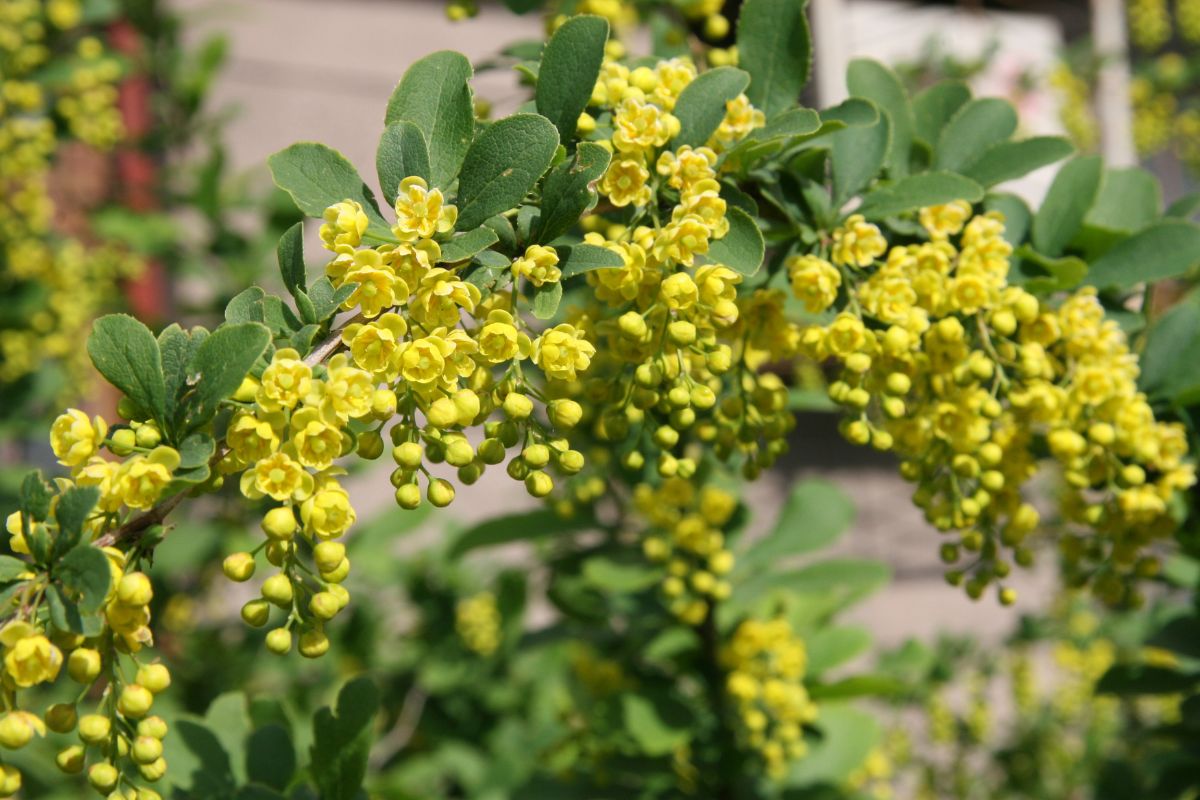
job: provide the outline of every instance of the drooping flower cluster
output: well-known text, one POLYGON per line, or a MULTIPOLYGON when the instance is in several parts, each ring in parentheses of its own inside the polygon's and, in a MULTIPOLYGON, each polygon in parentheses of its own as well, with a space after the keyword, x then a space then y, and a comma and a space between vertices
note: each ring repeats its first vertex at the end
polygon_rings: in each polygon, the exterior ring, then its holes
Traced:
POLYGON ((747 619, 736 628, 722 653, 722 661, 727 673, 726 691, 733 701, 740 725, 740 735, 749 747, 761 756, 768 774, 778 777, 785 773, 790 762, 804 756, 807 750, 803 729, 818 719, 818 707, 811 700, 803 682, 807 661, 806 647, 786 619, 767 620, 747 619))
POLYGON ((120 113, 115 105, 120 66, 82 26, 82 4, 77 0, 13 0, 0 7, 0 262, 0 290, 12 303, 13 312, 0 330, 0 382, 13 383, 37 372, 45 362, 62 363, 75 383, 87 376, 88 362, 79 345, 96 313, 116 299, 119 282, 140 272, 142 262, 114 245, 84 242, 51 230, 56 208, 49 192, 54 161, 70 143, 103 150, 111 148, 123 133, 120 113), (65 74, 50 79, 58 66, 65 74))
MULTIPOLYGON (((841 369, 829 396, 851 411, 842 430, 851 441, 898 453, 903 476, 918 485, 913 498, 936 528, 959 535, 941 550, 947 563, 962 563, 947 575, 954 583, 965 579, 968 593, 977 597, 991 581, 1004 578, 1012 567, 1002 552, 1007 547, 1020 565, 1033 559, 1025 540, 1039 525, 1039 514, 1020 492, 1036 471, 1043 445, 1062 468, 1069 496, 1064 508, 1069 519, 1087 525, 1094 533, 1061 541, 1072 572, 1080 582, 1093 581, 1108 600, 1121 601, 1125 575, 1154 569, 1145 547, 1174 529, 1167 504, 1173 494, 1194 484, 1194 466, 1186 461, 1186 437, 1180 425, 1159 423, 1136 385, 1138 365, 1118 324, 1107 319, 1092 289, 1077 290, 1055 310, 1008 280, 1010 249, 998 214, 973 214, 969 204, 958 202, 920 212, 927 240, 888 247, 878 228, 854 216, 832 235, 831 262, 813 255, 794 259, 790 266, 795 294, 814 311, 830 306, 840 285, 849 294, 850 304, 829 323, 804 331, 805 350, 817 360, 836 359, 841 369)), ((1001 589, 1001 600, 1012 602, 1012 591, 1001 589)))

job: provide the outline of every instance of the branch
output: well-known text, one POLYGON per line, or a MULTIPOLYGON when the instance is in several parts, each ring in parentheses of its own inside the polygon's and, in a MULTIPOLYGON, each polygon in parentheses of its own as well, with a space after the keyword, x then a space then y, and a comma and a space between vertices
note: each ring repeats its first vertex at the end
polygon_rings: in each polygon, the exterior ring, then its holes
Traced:
MULTIPOLYGON (((187 494, 186 490, 176 494, 142 514, 130 519, 120 526, 98 538, 94 543, 98 547, 113 546, 140 539, 148 529, 163 522, 168 514, 178 506, 187 494)), ((359 314, 340 327, 334 330, 304 358, 304 363, 313 366, 326 360, 341 344, 341 334, 345 327, 361 320, 363 315, 359 314)), ((219 447, 208 464, 213 469, 219 461, 228 453, 228 447, 219 447)))

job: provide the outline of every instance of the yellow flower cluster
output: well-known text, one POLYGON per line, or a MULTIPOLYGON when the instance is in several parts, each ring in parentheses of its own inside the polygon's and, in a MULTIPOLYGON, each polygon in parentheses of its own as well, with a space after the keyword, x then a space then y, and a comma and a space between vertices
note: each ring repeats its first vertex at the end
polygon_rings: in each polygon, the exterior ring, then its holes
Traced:
POLYGON ((499 648, 501 632, 501 619, 497 606, 495 596, 490 592, 482 592, 457 602, 455 613, 455 628, 458 635, 468 649, 484 657, 489 656, 499 648))
POLYGON ((723 665, 727 672, 726 691, 732 700, 739 718, 741 736, 746 744, 760 755, 770 776, 779 777, 785 774, 790 762, 803 757, 808 749, 804 739, 804 728, 817 720, 818 708, 809 697, 803 681, 808 657, 803 641, 795 635, 790 624, 784 619, 763 620, 747 619, 738 626, 721 654, 723 665))
POLYGON ((14 304, 16 321, 0 329, 0 382, 12 383, 37 372, 46 361, 60 362, 68 372, 66 384, 79 385, 89 374, 86 355, 78 345, 97 312, 117 299, 119 282, 140 272, 142 263, 122 250, 106 244, 86 244, 51 231, 55 207, 48 191, 53 160, 66 140, 59 137, 56 116, 66 121, 65 136, 96 148, 109 149, 122 135, 120 111, 115 107, 119 62, 105 54, 99 41, 81 31, 82 10, 79 0, 12 0, 0 7, 0 186, 0 260, 6 264, 0 289, 14 304), (48 69, 61 63, 68 68, 64 79, 42 80, 48 69))
POLYGON ((1131 39, 1141 50, 1154 51, 1162 47, 1171 37, 1171 16, 1167 0, 1128 0, 1127 9, 1131 39))
MULTIPOLYGON (((154 594, 149 577, 131 567, 122 551, 107 546, 104 550, 113 581, 103 607, 103 626, 99 635, 88 637, 56 631, 49 634, 37 611, 51 589, 46 576, 27 572, 17 594, 17 612, 0 631, 4 679, 0 688, 6 710, 0 717, 0 747, 15 751, 48 734, 75 734, 79 741, 60 750, 55 761, 61 770, 72 775, 87 770, 89 782, 99 793, 107 795, 123 783, 140 798, 155 800, 161 796, 151 788, 134 785, 134 776, 151 783, 162 778, 166 770, 162 742, 168 728, 161 718, 147 716, 156 695, 168 689, 172 677, 163 664, 140 661, 138 654, 151 642, 149 604, 154 594), (84 688, 76 701, 53 704, 41 713, 20 709, 19 691, 56 683, 65 665, 68 677, 84 688), (77 704, 98 693, 96 711, 80 716, 77 704), (136 671, 132 682, 118 662, 128 658, 136 671)), ((21 773, 10 765, 0 766, 0 796, 10 797, 21 788, 21 773)), ((7 520, 13 550, 28 553, 19 512, 7 520)))
POLYGON ((710 602, 728 598, 732 588, 725 578, 734 566, 734 556, 726 547, 722 527, 728 523, 736 508, 736 497, 711 485, 698 486, 692 481, 674 476, 655 487, 645 483, 637 485, 634 495, 634 507, 651 528, 642 539, 643 552, 650 561, 664 565, 665 574, 660 589, 671 611, 687 624, 698 625, 706 618, 710 602))
MULTIPOLYGON (((1065 514, 1094 533, 1062 539, 1063 552, 1075 581, 1092 582, 1109 601, 1129 599, 1122 576, 1152 572, 1156 563, 1143 553, 1147 545, 1174 530, 1167 504, 1174 493, 1195 483, 1194 465, 1186 461, 1187 439, 1181 426, 1157 422, 1146 398, 1137 391, 1138 363, 1117 323, 1107 320, 1093 290, 1079 289, 1054 310, 1008 280, 1010 247, 998 214, 974 214, 965 202, 920 212, 929 240, 891 247, 883 260, 873 225, 853 216, 832 237, 841 280, 851 302, 829 324, 809 327, 802 338, 808 355, 820 361, 835 359, 842 368, 829 396, 850 411, 842 431, 853 442, 895 452, 902 458, 901 475, 918 485, 913 497, 936 529, 958 532, 957 541, 943 545, 942 556, 948 563, 967 562, 947 575, 977 598, 991 581, 1005 578, 1011 567, 1001 551, 1007 546, 1022 566, 1033 559, 1025 540, 1039 524, 1039 514, 1020 492, 1034 474, 1044 448, 1059 465, 1066 485, 1065 514), (848 240, 872 244, 837 252, 848 240)), ((826 261, 808 256, 791 265, 798 297, 816 310, 832 296, 818 287, 836 284, 826 261)), ((1016 599, 1011 590, 1001 588, 1001 601, 1016 599)))

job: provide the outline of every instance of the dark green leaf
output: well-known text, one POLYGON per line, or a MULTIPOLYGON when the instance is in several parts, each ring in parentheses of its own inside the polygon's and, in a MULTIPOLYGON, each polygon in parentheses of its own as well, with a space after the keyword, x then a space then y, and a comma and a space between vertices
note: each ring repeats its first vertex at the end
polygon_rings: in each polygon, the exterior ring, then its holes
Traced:
POLYGON ((475 123, 473 100, 469 84, 472 73, 470 62, 461 54, 450 51, 439 51, 420 59, 410 66, 392 94, 387 107, 385 124, 403 120, 414 123, 422 133, 429 148, 429 165, 432 185, 447 189, 457 174, 474 135, 475 123))
POLYGON ((1014 248, 1024 242, 1032 222, 1032 214, 1024 200, 1015 195, 1007 193, 989 193, 984 199, 984 207, 986 211, 996 211, 1004 216, 1004 237, 1014 248))
POLYGON ((197 349, 188 368, 188 385, 193 390, 187 401, 188 421, 191 429, 204 425, 216 414, 220 401, 232 396, 271 341, 271 334, 263 324, 252 323, 224 324, 206 338, 197 349))
POLYGON ((517 207, 549 166, 558 146, 558 137, 554 126, 545 118, 535 114, 518 114, 490 124, 472 143, 463 162, 457 201, 459 209, 458 227, 462 230, 472 229, 481 225, 491 216, 517 207))
POLYGON ((518 541, 528 541, 561 536, 568 532, 589 529, 595 524, 585 514, 565 519, 548 508, 489 519, 465 531, 454 540, 447 549, 447 558, 457 559, 470 550, 518 541))
POLYGON ((872 641, 871 633, 865 628, 858 626, 840 626, 836 627, 822 627, 806 639, 805 644, 808 655, 807 672, 812 675, 819 675, 857 657, 870 648, 872 641))
POLYGON ((585 110, 599 75, 609 31, 608 22, 599 16, 578 15, 569 18, 556 30, 542 52, 535 94, 536 109, 541 115, 550 120, 558 131, 560 140, 565 143, 573 140, 579 115, 585 110))
POLYGON ((1079 230, 1098 192, 1102 175, 1102 162, 1099 156, 1077 156, 1065 164, 1058 173, 1034 217, 1032 228, 1032 241, 1037 250, 1048 256, 1060 255, 1079 230))
POLYGON ((311 754, 311 772, 320 792, 322 800, 355 800, 361 790, 367 767, 367 760, 374 735, 374 724, 379 708, 379 694, 373 682, 366 678, 359 678, 345 685, 338 695, 336 713, 328 707, 320 709, 315 716, 313 728, 314 738, 311 754))
MULTIPOLYGON (((187 381, 187 366, 199 344, 207 333, 198 336, 194 336, 185 331, 175 322, 160 332, 157 339, 163 365, 164 385, 167 407, 167 416, 173 423, 177 418, 177 402, 181 391, 187 381)), ((172 429, 173 425, 168 425, 168 433, 172 429)))
POLYGON ((622 562, 601 556, 592 556, 583 563, 582 575, 585 580, 597 589, 619 593, 629 593, 641 591, 657 584, 661 579, 661 569, 648 565, 643 562, 634 563, 622 562))
POLYGON ((822 683, 816 682, 809 684, 810 695, 814 700, 823 701, 842 700, 866 697, 891 697, 902 696, 906 691, 911 691, 911 687, 889 675, 857 675, 830 683, 822 683))
POLYGON ((269 156, 268 164, 275 183, 292 197, 297 207, 309 216, 320 220, 328 207, 347 200, 356 201, 361 205, 369 220, 368 234, 388 240, 391 236, 389 224, 382 216, 374 196, 351 163, 339 152, 319 143, 301 142, 269 156))
POLYGON ((624 261, 621 255, 605 247, 586 244, 575 245, 556 248, 560 259, 561 280, 565 280, 595 269, 624 267, 624 261))
POLYGON ((834 785, 844 784, 852 773, 859 769, 883 735, 882 726, 875 713, 846 704, 829 702, 821 706, 820 713, 816 726, 820 732, 819 738, 812 742, 808 751, 789 773, 789 782, 793 785, 829 784, 834 785))
POLYGON ((1193 357, 1200 349, 1200 299, 1191 296, 1170 309, 1150 325, 1142 351, 1140 363, 1139 387, 1153 397, 1173 400, 1194 392, 1200 387, 1200 360, 1193 357))
POLYGON ((1194 192, 1178 199, 1171 203, 1164 213, 1165 216, 1169 218, 1190 219, 1195 216, 1200 209, 1200 192, 1194 192))
POLYGON ((675 726, 664 720, 659 709, 653 699, 644 695, 625 692, 621 697, 624 727, 638 745, 642 751, 649 755, 660 756, 668 754, 687 742, 691 737, 689 729, 683 726, 675 726))
POLYGON ((39 471, 31 471, 24 476, 19 493, 19 508, 26 520, 42 521, 48 518, 52 496, 39 471))
POLYGON ((726 217, 730 224, 729 230, 723 238, 710 242, 709 251, 706 257, 709 262, 722 264, 746 276, 754 275, 761 265, 765 254, 765 245, 759 225, 742 209, 734 207, 727 208, 726 217))
POLYGON ((263 316, 262 301, 265 295, 264 290, 257 286, 251 286, 234 296, 227 305, 225 311, 225 318, 227 322, 235 323, 252 322, 263 322, 263 316))
POLYGON ((862 204, 856 211, 871 219, 881 219, 885 217, 898 215, 925 207, 947 203, 956 200, 965 200, 973 204, 983 198, 983 189, 974 181, 952 172, 928 172, 909 176, 889 185, 878 188, 865 195, 862 204))
POLYGON ((280 791, 286 790, 291 781, 296 769, 296 757, 295 750, 289 731, 280 724, 270 724, 253 731, 246 741, 246 757, 245 768, 248 779, 280 791))
POLYGON ((430 183, 431 173, 429 150, 424 135, 414 122, 406 120, 398 120, 388 124, 381 135, 376 155, 376 168, 383 196, 389 204, 394 204, 400 183, 407 177, 419 177, 430 183))
POLYGON ((1028 291, 1039 294, 1049 294, 1074 288, 1084 280, 1088 270, 1086 262, 1073 256, 1050 258, 1042 255, 1025 244, 1015 251, 1020 260, 1015 264, 1017 268, 1010 275, 1010 282, 1021 285, 1028 291))
POLYGON ((82 535, 84 524, 101 497, 99 489, 93 486, 85 487, 75 486, 59 495, 55 508, 55 516, 60 528, 56 549, 60 553, 68 551, 78 543, 82 535))
POLYGON ((441 263, 454 263, 466 261, 497 242, 498 237, 494 230, 486 226, 481 226, 475 229, 454 237, 441 245, 441 263))
POLYGON ((1200 675, 1187 674, 1168 667, 1153 666, 1144 664, 1123 664, 1119 663, 1109 668, 1096 685, 1096 692, 1102 694, 1131 695, 1149 695, 1174 694, 1190 690, 1200 683, 1200 675))
POLYGON ((88 352, 94 365, 105 378, 134 402, 141 410, 160 422, 165 420, 166 398, 161 355, 156 339, 144 324, 130 316, 121 314, 103 316, 96 321, 87 343, 88 352))
POLYGON ((544 182, 540 214, 533 228, 531 238, 534 243, 547 243, 566 233, 596 202, 597 194, 592 185, 605 173, 611 157, 607 150, 595 143, 581 142, 573 156, 552 169, 544 182))
POLYGON ((914 123, 916 135, 929 144, 936 145, 946 124, 971 97, 971 91, 966 84, 955 81, 946 81, 934 85, 916 94, 913 100, 914 123))
POLYGON ((6 584, 16 580, 31 567, 28 563, 12 556, 4 555, 0 555, 0 584, 6 584))
POLYGON ((751 103, 769 118, 795 105, 807 81, 812 61, 812 44, 803 0, 748 0, 741 6, 736 35, 740 67, 750 74, 751 82, 746 92, 751 103))
POLYGON ((47 588, 45 596, 47 601, 52 625, 60 631, 79 634, 85 636, 95 636, 99 634, 103 627, 100 615, 94 613, 88 614, 82 614, 77 604, 65 595, 62 588, 56 585, 52 585, 47 588))
POLYGON ((88 543, 83 543, 65 554, 55 568, 55 575, 61 580, 64 587, 77 600, 80 611, 87 616, 97 612, 103 605, 110 587, 112 576, 108 558, 102 551, 88 543))
POLYGON ((1009 138, 1017 128, 1017 115, 1011 104, 998 98, 980 98, 968 102, 959 109, 944 126, 936 145, 934 167, 959 172, 976 159, 978 155, 990 147, 1009 138))
POLYGON ((297 291, 304 292, 307 288, 307 278, 303 250, 303 222, 297 222, 282 235, 277 246, 277 260, 283 282, 289 293, 295 295, 297 291))
POLYGON ((964 174, 986 187, 1023 176, 1039 168, 1056 162, 1070 155, 1074 149, 1070 142, 1062 137, 1043 136, 1017 141, 1001 142, 990 147, 964 170, 964 174))
POLYGON ((673 112, 680 122, 680 132, 671 143, 673 150, 685 145, 698 147, 706 144, 726 115, 726 103, 735 99, 744 92, 749 83, 750 77, 745 71, 731 67, 718 67, 702 73, 681 91, 673 112))
POLYGON ((1103 288, 1108 287, 1127 289, 1144 282, 1152 282, 1184 275, 1200 263, 1200 225, 1180 220, 1168 220, 1148 227, 1120 242, 1092 264, 1087 276, 1087 283, 1103 288))
POLYGON ((896 74, 879 62, 869 59, 854 59, 848 68, 847 83, 851 95, 865 98, 875 103, 882 113, 887 115, 890 121, 891 139, 886 162, 891 177, 904 177, 909 171, 909 161, 915 126, 912 109, 907 93, 896 74))
POLYGON ((887 116, 881 114, 875 123, 869 126, 851 126, 832 134, 831 160, 833 173, 834 201, 839 205, 870 184, 879 173, 888 156, 891 138, 890 122, 887 116))

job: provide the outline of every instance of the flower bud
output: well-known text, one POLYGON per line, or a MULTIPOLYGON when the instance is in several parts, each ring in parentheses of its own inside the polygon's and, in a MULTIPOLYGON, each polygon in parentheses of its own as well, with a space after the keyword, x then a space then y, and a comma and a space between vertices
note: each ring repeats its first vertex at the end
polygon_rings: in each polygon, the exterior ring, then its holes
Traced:
POLYGON ((532 414, 533 408, 533 402, 526 396, 518 392, 510 392, 505 398, 503 402, 502 407, 506 415, 512 420, 518 421, 526 419, 532 414))
POLYGON ((266 646, 269 651, 277 655, 285 655, 290 651, 292 644, 292 634, 285 628, 280 627, 269 632, 265 640, 266 646))
POLYGON ((309 608, 313 615, 319 619, 324 620, 332 619, 341 610, 341 606, 335 596, 328 592, 319 592, 314 594, 310 601, 309 608))
POLYGON ((159 694, 166 690, 171 684, 171 677, 168 668, 161 663, 142 665, 136 673, 135 681, 149 690, 152 694, 159 694))
POLYGON ((278 607, 286 607, 291 604, 294 596, 294 590, 290 579, 285 573, 277 573, 266 580, 262 587, 262 597, 278 607))
POLYGON ((102 794, 107 794, 115 788, 119 779, 119 772, 111 763, 101 762, 91 766, 88 771, 88 780, 92 787, 102 794))
POLYGON ((373 460, 378 458, 382 455, 384 448, 384 442, 381 434, 376 430, 360 432, 357 439, 356 454, 360 457, 367 460, 373 460))
POLYGON ((82 716, 78 721, 78 734, 81 740, 89 744, 98 744, 107 740, 111 731, 111 726, 109 717, 97 714, 90 714, 82 716))
POLYGON ((438 478, 430 481, 427 491, 427 498, 432 505, 439 508, 447 506, 453 501, 455 495, 455 491, 452 485, 448 481, 438 478))
POLYGON ((313 629, 305 632, 300 636, 299 647, 299 651, 303 657, 310 658, 316 658, 322 656, 328 651, 330 643, 324 632, 318 629, 313 629))
POLYGON ((156 738, 148 736, 139 736, 134 742, 131 748, 131 755, 134 761, 140 764, 149 764, 157 760, 162 756, 163 750, 162 742, 156 738))
POLYGON ((394 447, 392 452, 393 458, 398 465, 409 470, 415 470, 421 465, 423 458, 423 450, 421 445, 416 442, 402 442, 394 447))
POLYGON ((414 483, 407 483, 396 488, 395 497, 396 503, 402 508, 409 510, 413 510, 420 506, 422 499, 420 488, 414 483))
POLYGON ((153 703, 153 695, 148 689, 138 684, 129 684, 123 688, 118 699, 117 708, 124 717, 137 719, 144 716, 150 709, 153 703))
POLYGON ((151 601, 153 594, 152 586, 150 580, 143 572, 133 572, 123 576, 118 584, 117 597, 124 604, 136 607, 145 606, 151 601))
POLYGON ((334 570, 320 572, 321 578, 327 582, 332 583, 339 583, 347 577, 350 571, 351 564, 349 558, 344 558, 334 570))
POLYGON ((79 745, 71 745, 58 753, 55 758, 55 762, 59 769, 66 774, 77 774, 82 771, 85 764, 85 748, 79 745))
POLYGON ((76 727, 78 720, 77 710, 74 704, 66 703, 57 703, 49 707, 45 715, 45 722, 48 728, 57 733, 68 733, 76 727))
POLYGON ((245 623, 253 627, 261 627, 266 624, 270 614, 270 605, 266 600, 260 599, 255 599, 246 603, 241 610, 241 615, 245 623))
POLYGON ((548 495, 553 489, 553 479, 546 473, 540 470, 536 470, 529 473, 526 477, 524 481, 527 490, 531 496, 540 498, 548 495))
POLYGON ((91 684, 98 676, 102 668, 102 659, 99 652, 90 648, 80 648, 73 651, 68 658, 68 673, 72 679, 81 684, 91 684))
POLYGON ((253 556, 247 552, 232 553, 224 559, 222 566, 223 571, 228 579, 238 582, 244 582, 252 577, 256 568, 256 562, 253 556))
POLYGON ((267 536, 273 540, 284 541, 292 539, 297 528, 297 522, 292 508, 287 506, 273 508, 268 511, 261 524, 262 529, 267 536))
POLYGON ((167 724, 163 718, 158 716, 148 716, 138 722, 137 727, 137 732, 138 736, 149 736, 161 740, 168 734, 168 728, 167 724))
POLYGON ((447 429, 458 424, 458 408, 450 397, 441 397, 431 403, 426 413, 427 419, 432 426, 439 429, 447 429))
POLYGON ((136 445, 136 435, 134 431, 128 428, 123 428, 112 432, 110 439, 111 442, 110 449, 114 454, 124 457, 130 455, 136 445))

